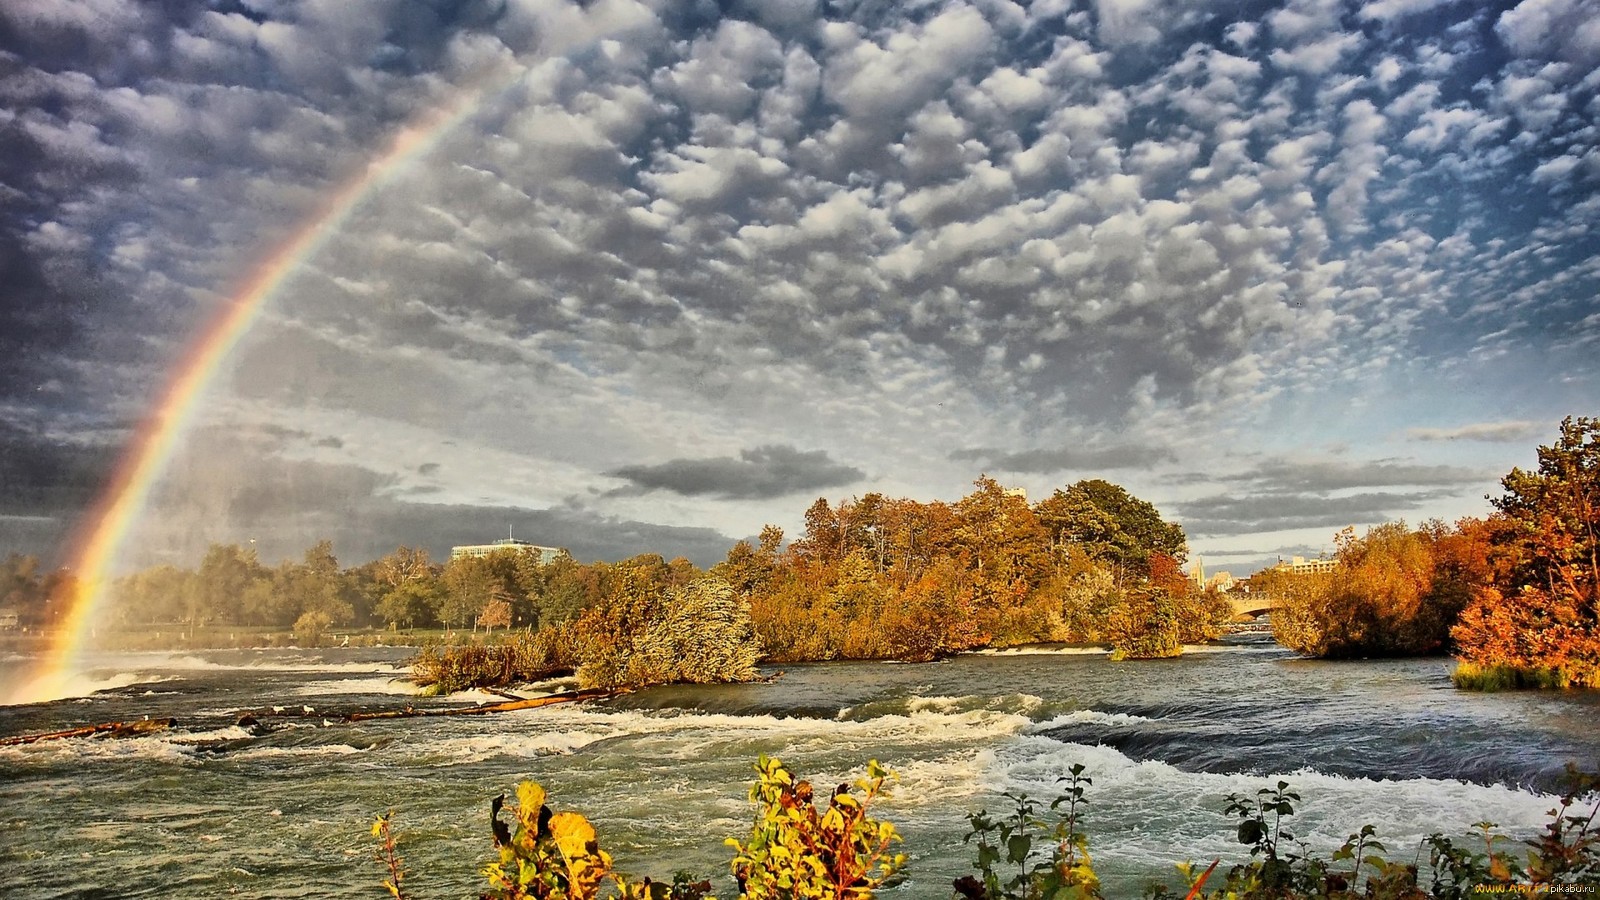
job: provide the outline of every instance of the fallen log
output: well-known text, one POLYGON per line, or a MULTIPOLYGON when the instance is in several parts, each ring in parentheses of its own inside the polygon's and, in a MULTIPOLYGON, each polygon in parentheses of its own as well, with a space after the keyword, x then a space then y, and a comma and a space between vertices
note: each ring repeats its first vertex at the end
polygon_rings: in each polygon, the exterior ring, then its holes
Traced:
POLYGON ((0 746, 26 745, 42 741, 84 737, 113 737, 117 738, 142 736, 165 731, 176 725, 176 720, 171 718, 133 720, 125 722, 111 722, 47 733, 17 735, 0 739, 0 746))
POLYGON ((417 708, 408 706, 401 709, 364 713, 360 712, 348 714, 342 717, 344 721, 355 722, 382 719, 479 715, 530 709, 562 703, 577 702, 610 698, 628 692, 624 690, 589 689, 469 707, 417 708))
MULTIPOLYGON (((324 718, 324 724, 343 724, 367 721, 407 718, 481 715, 537 708, 550 705, 604 699, 627 693, 626 689, 608 690, 588 689, 467 707, 418 708, 409 706, 400 709, 353 713, 319 712, 307 706, 300 712, 243 712, 237 721, 239 727, 249 729, 254 737, 275 730, 269 719, 317 717, 324 718)), ((0 746, 26 745, 41 741, 86 737, 137 737, 165 731, 178 725, 175 718, 159 718, 106 723, 41 734, 29 734, 0 738, 0 746)))

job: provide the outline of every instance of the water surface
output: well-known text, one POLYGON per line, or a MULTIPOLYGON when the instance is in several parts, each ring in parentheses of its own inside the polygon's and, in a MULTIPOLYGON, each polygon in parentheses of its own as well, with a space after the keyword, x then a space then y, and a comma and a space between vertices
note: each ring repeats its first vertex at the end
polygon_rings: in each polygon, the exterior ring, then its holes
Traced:
POLYGON ((1151 878, 1174 880, 1172 862, 1240 858, 1221 812, 1228 795, 1288 779, 1304 797, 1295 834, 1326 850, 1369 821, 1397 854, 1431 832, 1464 833, 1484 818, 1522 836, 1541 826, 1565 762, 1598 765, 1600 703, 1593 694, 1464 694, 1451 688, 1446 659, 1325 663, 1300 660, 1259 638, 1242 638, 1173 660, 1113 663, 1097 652, 1050 650, 975 654, 933 664, 841 663, 793 666, 767 684, 657 688, 602 703, 484 716, 324 724, 324 712, 450 701, 414 701, 401 681, 407 649, 229 651, 96 657, 89 678, 109 688, 83 698, 0 710, 0 735, 140 717, 174 716, 181 728, 168 735, 124 740, 76 740, 0 749, 0 897, 377 897, 380 877, 368 828, 374 816, 393 807, 419 897, 476 897, 478 869, 488 858, 487 800, 528 777, 549 787, 557 806, 586 813, 623 871, 669 877, 678 868, 716 877, 719 897, 734 895, 722 839, 748 829, 752 810, 745 797, 756 755, 775 755, 823 785, 848 779, 871 757, 900 773, 893 795, 880 809, 905 835, 911 875, 889 897, 948 898, 951 879, 970 870, 965 815, 980 808, 1000 810, 1006 790, 1049 798, 1069 765, 1083 762, 1091 777, 1090 846, 1111 896, 1136 896, 1151 878), (258 737, 234 725, 239 710, 272 708, 301 713, 281 729, 258 737))

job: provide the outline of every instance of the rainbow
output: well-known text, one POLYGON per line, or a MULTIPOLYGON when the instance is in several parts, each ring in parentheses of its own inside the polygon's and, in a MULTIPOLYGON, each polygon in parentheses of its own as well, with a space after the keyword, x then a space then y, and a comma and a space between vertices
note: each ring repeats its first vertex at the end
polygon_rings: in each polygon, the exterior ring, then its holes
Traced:
POLYGON ((490 90, 466 91, 401 130, 383 152, 331 194, 300 227, 259 264, 188 348, 153 408, 125 450, 99 501, 91 510, 68 563, 76 578, 69 608, 32 678, 17 686, 4 702, 12 704, 36 702, 71 695, 78 661, 104 597, 121 545, 143 510, 215 373, 287 278, 316 255, 368 196, 475 111, 490 90))

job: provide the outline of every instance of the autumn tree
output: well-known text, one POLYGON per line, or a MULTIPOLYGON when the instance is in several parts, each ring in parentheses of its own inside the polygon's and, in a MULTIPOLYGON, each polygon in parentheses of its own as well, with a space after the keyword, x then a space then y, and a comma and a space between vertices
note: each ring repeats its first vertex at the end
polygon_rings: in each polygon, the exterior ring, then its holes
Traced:
POLYGON ((1533 472, 1515 468, 1501 481, 1504 493, 1493 501, 1500 523, 1491 536, 1496 564, 1491 583, 1479 591, 1453 631, 1462 665, 1457 683, 1522 684, 1600 687, 1600 516, 1600 418, 1569 417, 1563 421, 1556 443, 1538 448, 1538 468, 1533 472))

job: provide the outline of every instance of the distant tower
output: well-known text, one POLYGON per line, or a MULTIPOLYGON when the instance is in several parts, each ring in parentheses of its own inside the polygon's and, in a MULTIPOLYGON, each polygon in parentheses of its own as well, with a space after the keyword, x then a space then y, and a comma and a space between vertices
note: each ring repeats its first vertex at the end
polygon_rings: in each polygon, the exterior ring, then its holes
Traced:
POLYGON ((1191 581, 1202 590, 1206 584, 1205 575, 1202 558, 1197 556, 1190 570, 1189 575, 1191 581))

